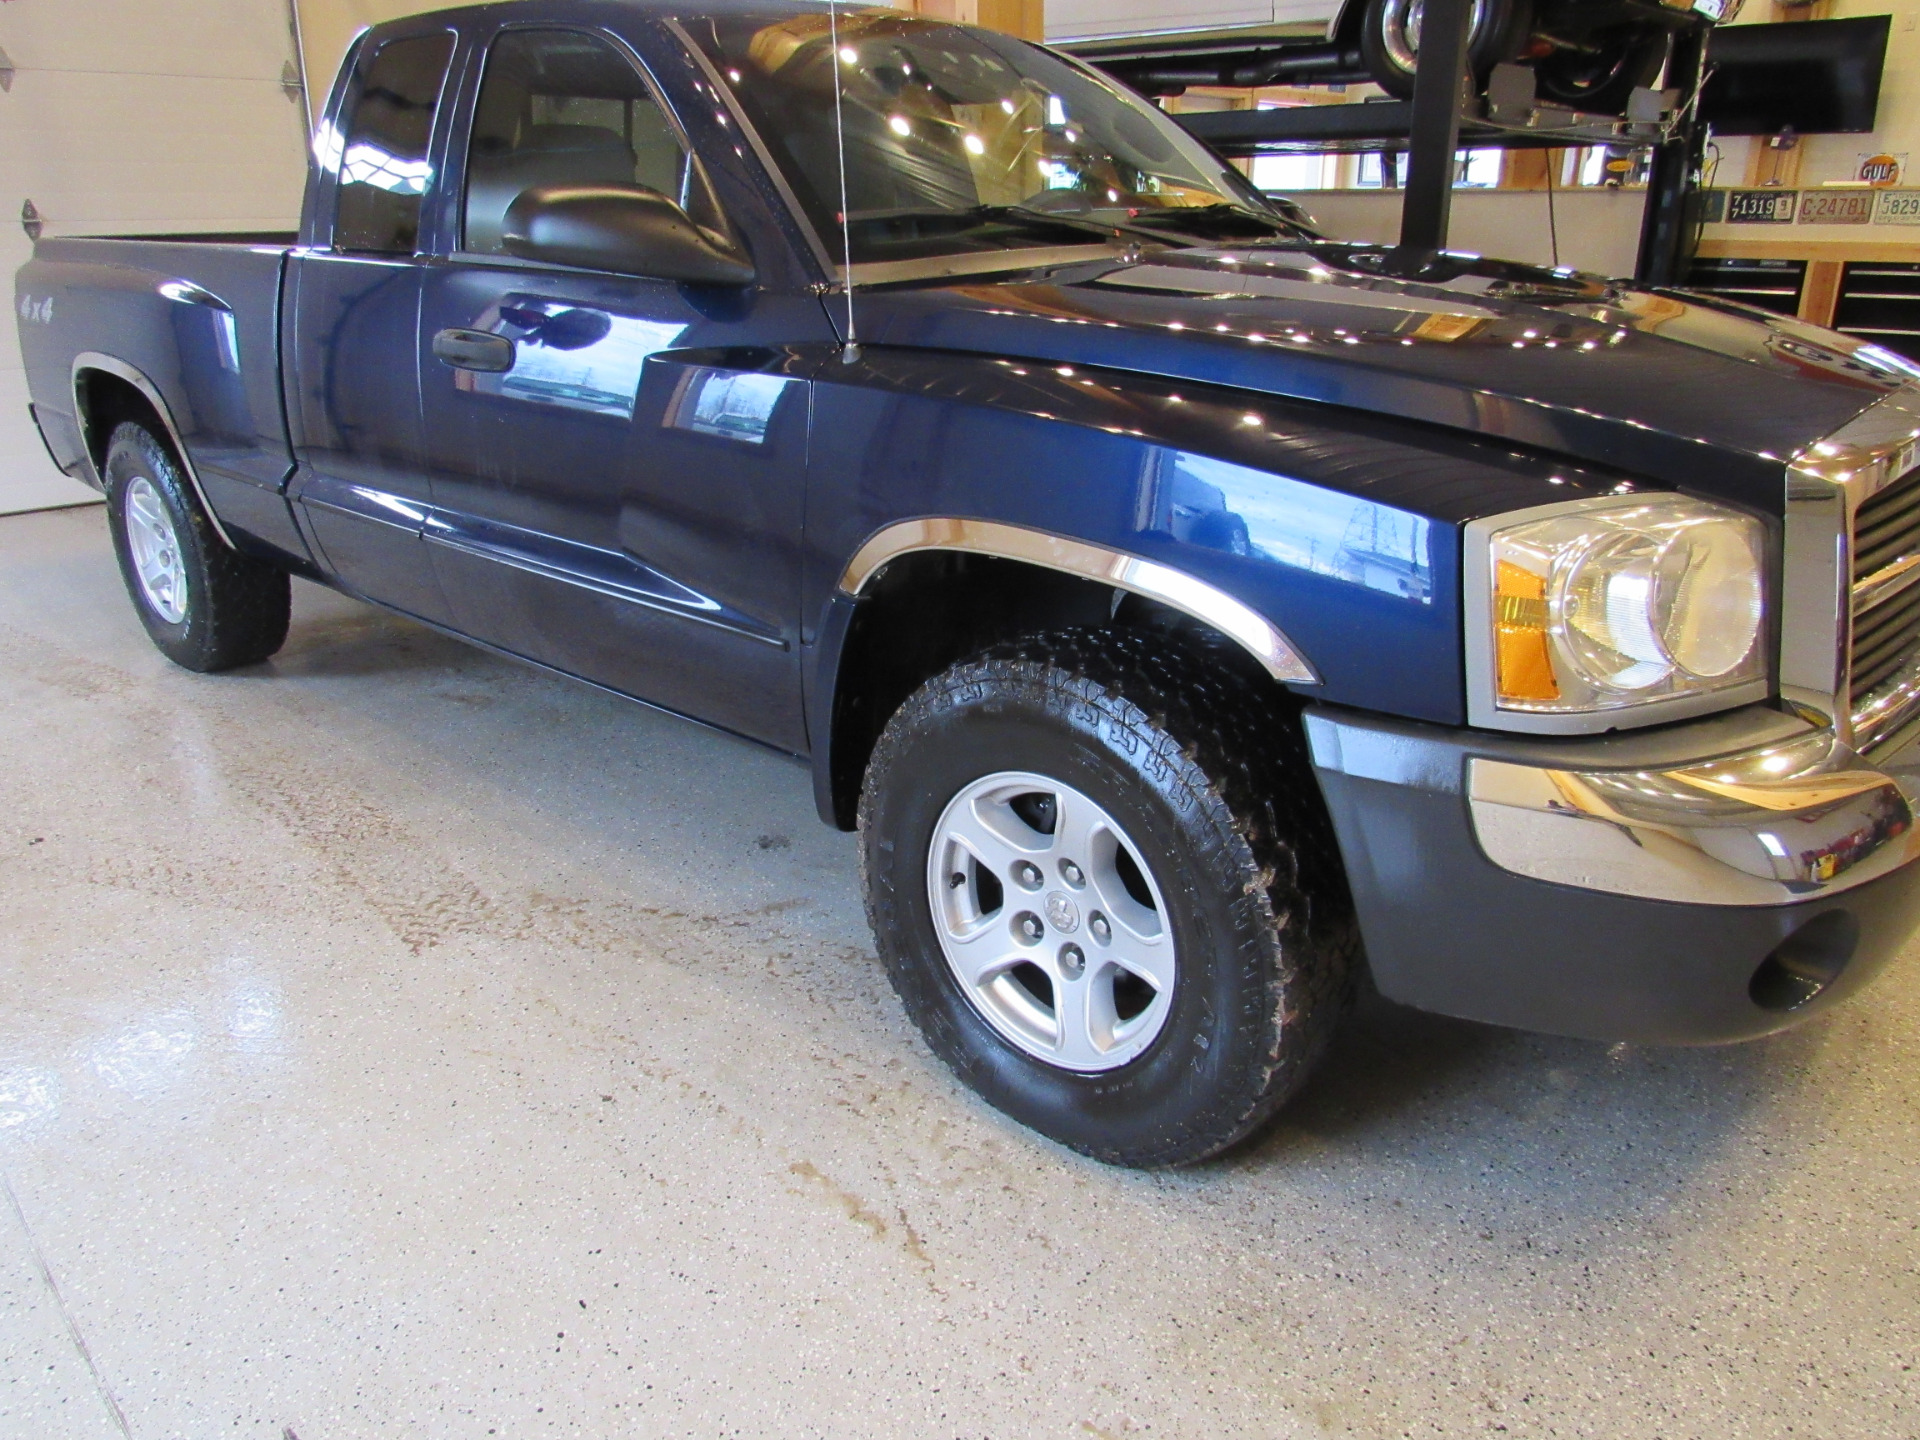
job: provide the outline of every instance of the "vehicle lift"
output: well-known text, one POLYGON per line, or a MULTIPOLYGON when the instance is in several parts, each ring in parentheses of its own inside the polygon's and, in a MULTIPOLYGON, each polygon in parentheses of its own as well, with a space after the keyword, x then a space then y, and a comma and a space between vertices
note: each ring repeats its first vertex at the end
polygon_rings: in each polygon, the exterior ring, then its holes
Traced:
MULTIPOLYGON (((1421 23, 1421 47, 1412 100, 1178 114, 1173 118, 1223 155, 1244 156, 1281 149, 1403 150, 1407 153, 1398 259, 1415 272, 1446 247, 1457 150, 1461 147, 1534 148, 1586 146, 1651 150, 1647 195, 1634 278, 1645 285, 1681 284, 1690 261, 1690 201, 1698 185, 1707 134, 1697 106, 1711 24, 1701 16, 1676 26, 1663 90, 1637 92, 1625 118, 1589 115, 1535 102, 1532 72, 1521 65, 1497 65, 1482 96, 1470 79, 1468 47, 1473 0, 1426 0, 1421 23)), ((1138 62, 1157 53, 1149 40, 1116 53, 1108 46, 1079 46, 1084 60, 1102 67, 1121 57, 1138 62)), ((1286 53, 1267 41, 1248 68, 1283 79, 1287 72, 1286 53)), ((1184 48, 1176 41, 1157 52, 1175 58, 1184 48)), ((1229 58, 1209 46, 1209 62, 1229 58)))

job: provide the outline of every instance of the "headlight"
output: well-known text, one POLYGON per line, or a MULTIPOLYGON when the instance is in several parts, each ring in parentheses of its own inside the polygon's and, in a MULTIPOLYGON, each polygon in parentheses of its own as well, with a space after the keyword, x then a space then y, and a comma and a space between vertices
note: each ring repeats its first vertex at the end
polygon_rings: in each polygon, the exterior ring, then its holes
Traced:
POLYGON ((1476 723, 1556 731, 1647 723, 1763 695, 1765 687, 1763 533, 1759 520, 1720 506, 1673 495, 1624 500, 1582 501, 1475 523, 1467 528, 1469 658, 1476 723), (1568 723, 1574 716, 1604 717, 1604 725, 1568 723))

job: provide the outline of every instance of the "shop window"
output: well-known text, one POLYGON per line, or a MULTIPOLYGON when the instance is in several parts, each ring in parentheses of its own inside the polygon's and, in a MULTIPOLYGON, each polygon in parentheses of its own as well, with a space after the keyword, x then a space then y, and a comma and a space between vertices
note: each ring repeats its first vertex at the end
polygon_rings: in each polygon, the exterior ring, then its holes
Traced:
POLYGON ((1356 165, 1354 183, 1357 188, 1369 189, 1394 188, 1397 183, 1397 176, 1387 165, 1384 157, 1377 152, 1359 155, 1356 165))
POLYGON ((1251 163, 1250 177, 1257 188, 1278 193, 1335 188, 1338 183, 1338 156, 1317 154, 1277 154, 1256 156, 1251 163))
POLYGON ((1494 188, 1499 186, 1502 177, 1504 152, 1497 148, 1479 148, 1458 152, 1455 185, 1469 188, 1494 188))

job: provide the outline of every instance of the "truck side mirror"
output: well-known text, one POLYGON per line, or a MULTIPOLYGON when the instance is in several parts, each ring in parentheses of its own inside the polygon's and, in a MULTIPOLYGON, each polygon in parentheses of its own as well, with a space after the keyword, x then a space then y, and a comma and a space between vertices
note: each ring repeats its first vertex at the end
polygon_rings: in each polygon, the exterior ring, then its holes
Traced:
POLYGON ((750 259, 736 241, 698 225, 686 211, 658 191, 637 184, 541 185, 520 193, 505 212, 502 247, 517 257, 684 283, 730 286, 751 285, 756 275, 750 259))

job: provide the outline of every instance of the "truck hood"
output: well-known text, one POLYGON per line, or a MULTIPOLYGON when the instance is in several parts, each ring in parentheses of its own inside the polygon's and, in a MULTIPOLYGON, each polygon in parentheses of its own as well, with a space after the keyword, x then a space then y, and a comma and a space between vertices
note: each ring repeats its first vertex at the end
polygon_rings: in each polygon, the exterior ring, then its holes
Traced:
POLYGON ((1382 247, 1317 244, 1155 252, 997 278, 856 291, 856 320, 863 341, 1125 370, 1382 413, 1484 435, 1773 511, 1782 504, 1782 463, 1920 372, 1891 352, 1746 306, 1573 273, 1446 254, 1414 272, 1396 271, 1395 253, 1382 247))

